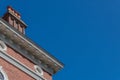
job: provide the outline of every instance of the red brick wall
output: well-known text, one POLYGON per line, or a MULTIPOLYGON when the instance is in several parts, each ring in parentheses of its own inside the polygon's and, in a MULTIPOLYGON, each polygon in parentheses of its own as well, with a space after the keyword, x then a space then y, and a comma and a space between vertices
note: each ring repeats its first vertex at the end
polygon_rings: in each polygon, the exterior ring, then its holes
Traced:
POLYGON ((43 77, 47 79, 48 80, 52 80, 52 78, 50 74, 48 74, 45 70, 43 73, 43 77))
POLYGON ((2 66, 7 75, 9 80, 36 80, 34 79, 30 76, 25 73, 14 66, 1 58, 0 59, 0 66, 2 66))
POLYGON ((28 60, 28 59, 21 55, 17 52, 11 48, 9 46, 7 49, 7 53, 22 63, 31 69, 34 70, 34 66, 35 64, 28 60))
MULTIPOLYGON (((2 59, 0 59, 0 66, 4 66, 3 67, 7 74, 9 78, 9 80, 35 80, 33 78, 25 73, 14 66, 6 61, 2 59)), ((35 64, 30 61, 23 56, 19 54, 19 53, 12 49, 13 48, 8 47, 7 49, 7 53, 19 61, 23 64, 30 68, 31 69, 35 71, 34 66, 35 64)), ((43 73, 43 77, 47 79, 48 80, 52 80, 52 76, 45 71, 43 73)))

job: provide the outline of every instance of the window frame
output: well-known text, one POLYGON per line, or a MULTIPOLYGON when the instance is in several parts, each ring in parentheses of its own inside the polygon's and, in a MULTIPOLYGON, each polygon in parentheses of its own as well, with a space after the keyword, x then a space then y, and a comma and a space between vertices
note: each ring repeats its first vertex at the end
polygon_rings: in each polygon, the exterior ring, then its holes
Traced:
POLYGON ((0 71, 2 74, 4 78, 4 80, 8 80, 8 77, 3 69, 2 65, 1 67, 0 65, 0 71))

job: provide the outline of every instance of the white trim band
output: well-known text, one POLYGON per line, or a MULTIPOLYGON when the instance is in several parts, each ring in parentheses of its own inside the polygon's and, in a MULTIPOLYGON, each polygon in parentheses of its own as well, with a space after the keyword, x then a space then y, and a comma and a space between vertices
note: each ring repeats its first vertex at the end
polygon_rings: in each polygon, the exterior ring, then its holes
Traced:
POLYGON ((37 80, 43 80, 45 79, 41 77, 43 76, 38 75, 37 73, 30 69, 26 66, 11 56, 7 54, 7 53, 0 50, 0 57, 12 64, 27 74, 37 80))

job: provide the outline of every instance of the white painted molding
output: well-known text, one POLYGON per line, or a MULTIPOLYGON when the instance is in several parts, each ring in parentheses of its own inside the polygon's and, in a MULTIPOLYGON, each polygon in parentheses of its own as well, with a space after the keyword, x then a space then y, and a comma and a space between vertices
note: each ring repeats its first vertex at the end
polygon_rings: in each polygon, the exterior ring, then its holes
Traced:
POLYGON ((0 40, 0 50, 5 51, 7 50, 7 47, 4 42, 0 40))
POLYGON ((11 56, 5 52, 0 50, 0 58, 2 58, 10 63, 15 66, 19 69, 26 73, 27 74, 32 77, 36 80, 46 80, 41 76, 37 74, 37 73, 26 66, 11 56))
POLYGON ((1 65, 0 67, 0 71, 2 74, 4 78, 4 80, 8 80, 8 76, 7 75, 3 69, 1 65))

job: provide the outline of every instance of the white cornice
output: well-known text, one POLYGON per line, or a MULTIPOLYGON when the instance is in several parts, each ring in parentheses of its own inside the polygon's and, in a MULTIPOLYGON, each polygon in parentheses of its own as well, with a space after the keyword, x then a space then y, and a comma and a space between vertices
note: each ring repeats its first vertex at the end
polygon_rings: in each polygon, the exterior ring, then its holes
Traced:
MULTIPOLYGON (((54 57, 52 57, 49 55, 47 54, 50 54, 45 51, 39 48, 28 40, 28 39, 25 38, 18 33, 5 23, 2 21, 2 20, 1 18, 0 23, 1 23, 5 26, 3 27, 6 27, 7 30, 8 28, 10 33, 14 33, 14 37, 19 37, 17 38, 22 39, 19 41, 24 41, 22 42, 28 44, 31 46, 26 45, 28 48, 29 49, 33 49, 33 52, 36 54, 33 54, 39 57, 42 57, 43 60, 45 60, 46 64, 51 65, 54 70, 55 68, 55 73, 61 69, 62 67, 63 69, 63 63, 62 65, 59 61, 58 63, 58 59, 57 61, 54 57), (37 51, 34 51, 35 50, 37 51), (39 53, 36 53, 37 52, 39 53), (46 61, 46 59, 47 59, 47 60, 46 61), (50 62, 51 62, 51 63, 50 64, 50 62)), ((16 40, 14 38, 12 39, 16 40)), ((11 36, 13 36, 12 34, 11 36)), ((26 44, 22 44, 24 45, 26 44)), ((6 34, 7 34, 7 33, 6 32, 6 34)))

